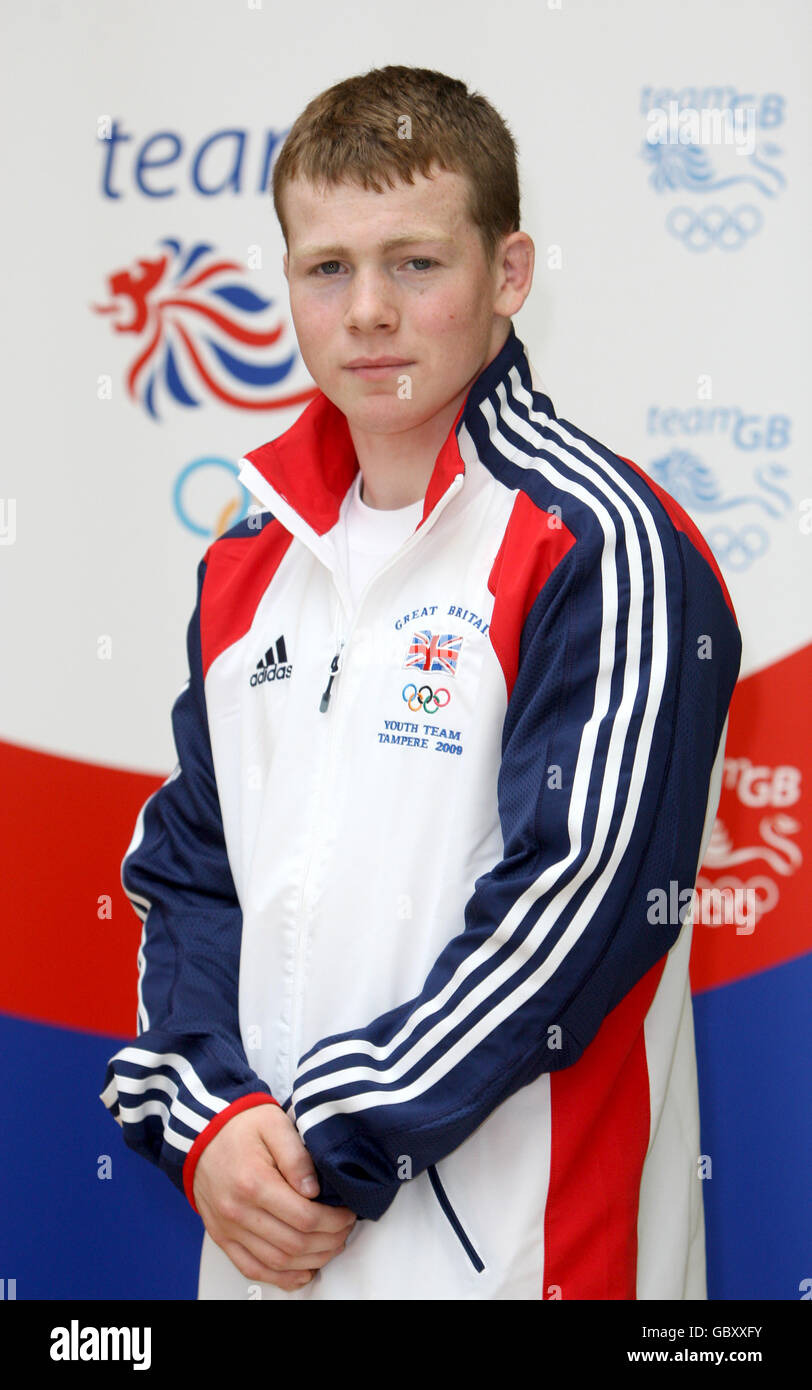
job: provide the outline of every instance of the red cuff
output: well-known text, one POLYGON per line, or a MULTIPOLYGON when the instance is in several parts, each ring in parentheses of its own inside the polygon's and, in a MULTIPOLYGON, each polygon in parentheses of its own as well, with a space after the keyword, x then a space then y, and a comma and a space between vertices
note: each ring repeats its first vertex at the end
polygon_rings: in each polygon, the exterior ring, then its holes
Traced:
POLYGON ((279 1104, 268 1092, 248 1094, 238 1098, 210 1120, 203 1131, 198 1135, 188 1153, 183 1166, 183 1184, 185 1194, 194 1211, 199 1214, 193 1195, 193 1185, 196 1166, 205 1148, 228 1120, 241 1111, 263 1103, 279 1104))

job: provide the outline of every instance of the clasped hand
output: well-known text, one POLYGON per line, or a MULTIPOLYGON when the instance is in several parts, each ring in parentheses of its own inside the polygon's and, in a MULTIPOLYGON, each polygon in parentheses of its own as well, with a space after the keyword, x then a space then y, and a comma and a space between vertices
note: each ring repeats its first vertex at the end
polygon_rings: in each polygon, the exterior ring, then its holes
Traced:
POLYGON ((193 1186, 194 1201, 210 1236, 246 1278, 266 1282, 290 1292, 310 1283, 316 1272, 342 1251, 357 1218, 347 1207, 329 1207, 313 1200, 320 1190, 314 1164, 295 1126, 284 1111, 276 1105, 260 1104, 236 1113, 208 1143, 197 1164, 193 1186))

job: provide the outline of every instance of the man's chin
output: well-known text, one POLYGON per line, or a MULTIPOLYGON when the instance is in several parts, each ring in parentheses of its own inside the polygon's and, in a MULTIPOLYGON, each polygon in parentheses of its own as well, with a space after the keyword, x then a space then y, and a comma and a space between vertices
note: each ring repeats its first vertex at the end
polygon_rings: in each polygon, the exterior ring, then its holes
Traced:
POLYGON ((412 399, 399 397, 395 389, 373 384, 372 389, 337 392, 331 399, 345 415, 351 425, 361 430, 369 430, 380 433, 399 432, 420 422, 412 399))

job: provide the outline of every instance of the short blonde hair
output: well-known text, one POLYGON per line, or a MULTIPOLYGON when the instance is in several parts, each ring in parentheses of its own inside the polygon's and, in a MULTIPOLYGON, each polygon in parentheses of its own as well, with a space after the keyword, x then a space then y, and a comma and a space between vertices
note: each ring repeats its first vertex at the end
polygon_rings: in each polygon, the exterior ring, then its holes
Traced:
POLYGON ((398 180, 413 184, 415 171, 429 176, 434 166, 466 176, 469 184, 468 215, 479 232, 488 264, 492 266, 500 238, 520 228, 520 193, 515 142, 504 120, 482 94, 469 92, 464 82, 436 71, 415 67, 389 66, 343 80, 312 99, 295 121, 282 146, 273 170, 271 194, 287 247, 288 237, 282 195, 287 184, 299 176, 321 189, 349 181, 379 193, 398 180))

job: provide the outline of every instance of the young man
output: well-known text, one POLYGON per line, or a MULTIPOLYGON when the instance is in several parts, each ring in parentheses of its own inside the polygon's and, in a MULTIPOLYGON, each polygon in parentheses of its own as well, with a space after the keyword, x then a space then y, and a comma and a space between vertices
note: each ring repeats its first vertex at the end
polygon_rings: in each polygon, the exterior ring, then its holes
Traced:
POLYGON ((240 478, 266 508, 209 545, 187 640, 191 677, 172 710, 179 764, 143 809, 122 867, 123 884, 142 920, 138 1038, 110 1060, 103 1097, 131 1146, 162 1167, 205 1220, 199 1297, 340 1298, 705 1298, 696 1072, 689 984, 690 892, 714 817, 728 705, 739 667, 740 641, 728 594, 706 545, 686 515, 636 467, 557 415, 511 323, 531 289, 534 244, 520 228, 515 146, 502 120, 483 98, 438 72, 392 67, 343 82, 312 101, 292 128, 274 171, 274 198, 286 240, 285 270, 299 349, 321 392, 287 433, 245 456, 240 478), (680 912, 651 912, 661 890, 680 912))

